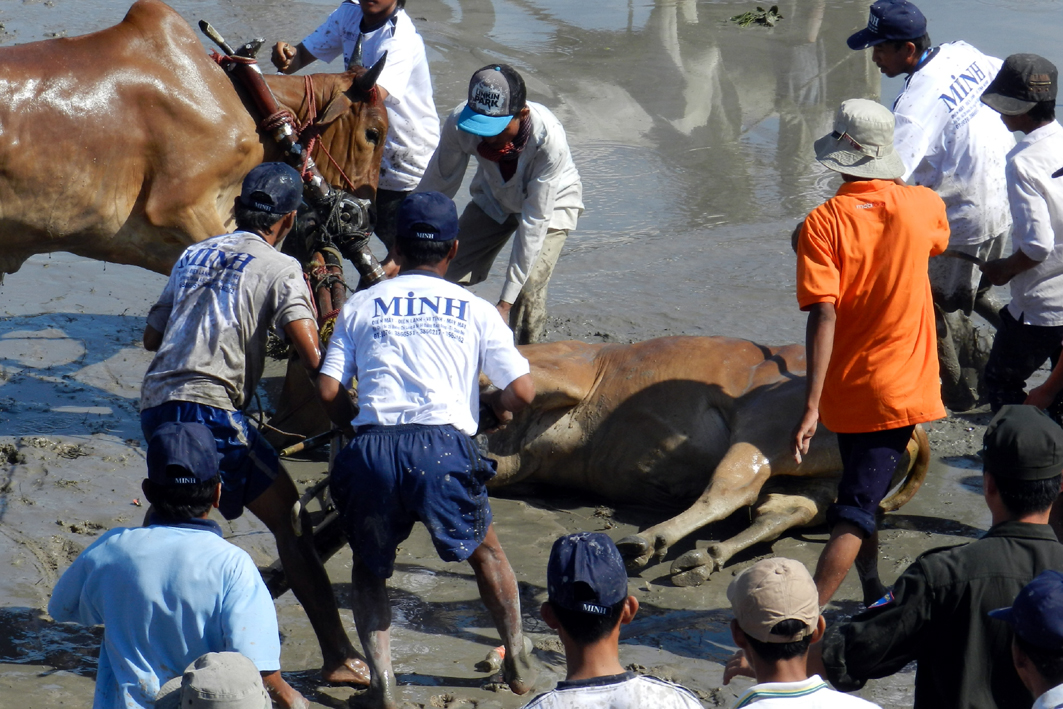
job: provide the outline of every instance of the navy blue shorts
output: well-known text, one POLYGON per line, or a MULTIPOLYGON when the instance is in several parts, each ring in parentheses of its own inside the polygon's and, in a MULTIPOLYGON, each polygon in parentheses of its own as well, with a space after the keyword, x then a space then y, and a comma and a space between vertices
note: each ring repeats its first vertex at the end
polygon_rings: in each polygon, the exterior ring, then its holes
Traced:
POLYGON ((836 501, 827 509, 827 521, 832 528, 838 521, 846 521, 857 526, 869 536, 876 531, 878 506, 890 489, 893 475, 908 445, 915 426, 907 426, 899 428, 867 433, 836 434, 843 463, 843 472, 836 501))
POLYGON ((280 466, 278 454, 247 420, 243 413, 185 401, 170 401, 141 412, 141 424, 145 440, 149 440, 156 429, 165 422, 198 422, 210 428, 222 458, 220 464, 222 492, 219 510, 227 521, 238 518, 246 505, 259 497, 276 479, 280 466))
POLYGON ((463 561, 470 557, 483 540, 491 521, 491 514, 485 482, 495 475, 496 462, 481 456, 475 444, 467 435, 450 425, 432 426, 410 424, 393 426, 362 426, 353 441, 337 456, 332 470, 330 487, 333 499, 341 515, 350 545, 373 574, 382 579, 392 576, 397 546, 409 536, 416 521, 424 522, 442 561, 463 561))

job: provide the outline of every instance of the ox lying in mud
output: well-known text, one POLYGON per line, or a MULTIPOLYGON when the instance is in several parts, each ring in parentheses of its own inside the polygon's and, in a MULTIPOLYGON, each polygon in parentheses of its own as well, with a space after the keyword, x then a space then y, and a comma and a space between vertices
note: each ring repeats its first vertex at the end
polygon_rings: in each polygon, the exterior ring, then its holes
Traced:
MULTIPOLYGON (((137 0, 119 25, 91 34, 0 48, 0 274, 16 272, 30 255, 62 250, 91 258, 144 267, 166 275, 186 245, 229 231, 231 211, 243 177, 260 161, 280 158, 277 146, 258 131, 248 105, 178 13, 157 0, 137 0)), ((268 76, 267 80, 277 99, 304 123, 314 106, 319 117, 311 131, 320 135, 314 155, 327 181, 368 200, 374 197, 388 121, 384 105, 364 68, 355 67, 342 74, 318 74, 311 77, 268 76), (341 168, 351 183, 341 182, 341 168), (336 164, 322 152, 327 148, 336 164)))
MULTIPOLYGON (((820 523, 836 495, 841 466, 835 436, 821 427, 801 465, 797 465, 789 449, 790 433, 804 406, 805 366, 803 346, 766 347, 747 341, 721 337, 669 337, 628 345, 590 344, 570 341, 521 347, 522 353, 529 359, 536 388, 536 401, 504 428, 488 435, 489 452, 498 462, 498 475, 488 484, 491 489, 523 481, 575 488, 611 501, 662 509, 689 505, 681 514, 617 542, 632 572, 666 556, 669 549, 685 536, 746 506, 755 507, 751 526, 735 537, 682 555, 671 565, 672 581, 679 585, 698 585, 740 551, 758 542, 773 540, 790 528, 820 523)), ((929 444, 922 428, 917 427, 905 459, 895 475, 896 491, 881 504, 887 512, 909 501, 924 480, 929 460, 929 444)))

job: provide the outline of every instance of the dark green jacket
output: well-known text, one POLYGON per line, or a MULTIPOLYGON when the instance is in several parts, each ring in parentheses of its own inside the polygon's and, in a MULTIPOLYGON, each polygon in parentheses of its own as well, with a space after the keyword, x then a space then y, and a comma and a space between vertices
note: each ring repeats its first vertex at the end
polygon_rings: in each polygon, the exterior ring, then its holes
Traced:
POLYGON ((829 628, 823 643, 823 657, 829 681, 837 688, 850 692, 863 686, 866 680, 889 676, 916 660, 915 709, 1029 709, 1034 701, 1013 668, 1010 649, 1011 631, 1007 623, 986 617, 989 610, 1010 605, 1021 588, 1045 569, 1063 570, 1063 548, 1048 525, 1007 522, 992 527, 983 538, 966 545, 930 550, 919 557, 894 584, 893 600, 829 628))

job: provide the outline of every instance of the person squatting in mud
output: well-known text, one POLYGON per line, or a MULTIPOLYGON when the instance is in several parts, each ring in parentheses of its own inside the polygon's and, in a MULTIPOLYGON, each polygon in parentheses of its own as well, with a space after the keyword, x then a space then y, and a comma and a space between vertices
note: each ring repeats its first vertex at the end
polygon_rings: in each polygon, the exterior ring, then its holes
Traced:
MULTIPOLYGON (((349 64, 356 45, 360 42, 364 66, 372 66, 386 53, 386 63, 375 84, 387 108, 389 126, 385 144, 375 202, 376 212, 375 233, 390 250, 393 244, 398 205, 419 183, 439 140, 439 124, 424 43, 405 10, 406 0, 361 0, 361 2, 343 2, 322 25, 295 47, 286 42, 278 42, 273 49, 272 62, 283 73, 292 74, 318 59, 331 62, 342 50, 345 66, 349 64)), ((391 276, 398 270, 390 256, 382 265, 391 276)))
POLYGON ((798 464, 807 452, 820 418, 837 435, 843 468, 837 499, 826 511, 831 534, 814 574, 821 606, 831 599, 855 561, 859 570, 865 604, 869 605, 886 593, 877 571, 878 541, 876 513, 916 425, 943 417, 927 261, 945 250, 950 236, 942 199, 928 188, 898 183, 905 167, 893 145, 894 116, 886 108, 871 100, 854 99, 843 102, 836 113, 833 132, 815 142, 816 160, 844 177, 835 197, 809 213, 798 239, 797 298, 801 309, 807 311, 807 387, 805 411, 794 430, 791 446, 798 464))
POLYGON ((141 425, 147 441, 164 422, 202 422, 213 433, 221 459, 222 494, 219 509, 225 519, 237 519, 246 507, 268 527, 276 539, 279 555, 298 601, 303 605, 320 644, 323 659, 322 676, 326 681, 368 684, 369 671, 344 632, 329 579, 308 535, 297 537, 291 523, 291 511, 299 493, 272 446, 248 422, 244 412, 263 372, 268 330, 287 336, 307 370, 315 373, 320 363, 316 317, 300 263, 275 249, 291 228, 304 190, 299 173, 284 163, 262 163, 247 174, 235 206, 236 233, 211 238, 188 247, 177 262, 157 303, 150 309, 144 333, 144 348, 156 353, 146 373, 141 392, 141 425))
MULTIPOLYGON (((1002 255, 1010 222, 1004 172, 1007 151, 1015 144, 1012 135, 978 98, 1001 67, 1001 60, 985 55, 962 40, 932 47, 924 14, 909 0, 879 0, 870 7, 868 26, 847 39, 850 50, 872 49, 872 59, 886 77, 908 76, 893 106, 896 123, 893 144, 904 166, 900 175, 906 182, 934 189, 944 201, 950 229, 949 252, 989 261, 1002 255)), ((996 327, 1007 316, 990 293, 990 282, 970 259, 945 257, 930 259, 929 273, 934 302, 942 392, 946 405, 955 410, 967 410, 977 405, 984 394, 974 380, 983 364, 971 353, 972 327, 968 316, 975 311, 996 327)))
POLYGON ((298 709, 308 706, 306 700, 283 680, 280 671, 280 642, 275 608, 255 564, 246 552, 223 539, 221 526, 208 518, 211 509, 218 506, 222 495, 218 453, 212 432, 200 423, 167 423, 158 426, 147 447, 147 474, 142 490, 152 506, 144 527, 110 529, 76 558, 53 588, 47 611, 57 621, 104 626, 93 703, 94 709, 150 709, 175 678, 180 681, 183 669, 203 654, 233 651, 243 654, 262 697, 263 682, 280 707, 298 709))
POLYGON ((621 626, 631 623, 639 608, 638 599, 628 594, 626 566, 614 542, 605 533, 581 532, 560 537, 553 543, 547 567, 548 600, 541 605, 541 616, 548 626, 558 632, 565 649, 566 677, 552 690, 536 697, 527 705, 529 709, 698 709, 702 706, 694 694, 682 686, 651 676, 624 670, 619 660, 619 638, 621 626))
POLYGON ((516 70, 505 64, 489 64, 471 77, 467 102, 455 108, 445 121, 438 146, 416 191, 439 191, 453 198, 462 183, 470 156, 475 156, 479 165, 470 185, 471 201, 463 211, 459 224, 460 249, 445 277, 464 286, 484 282, 496 257, 510 237, 516 234, 497 308, 514 333, 517 344, 539 343, 545 331, 547 285, 568 234, 574 228, 583 209, 581 180, 573 162, 562 123, 543 105, 526 101, 525 81, 516 70))
POLYGON ((1046 410, 1057 423, 1063 421, 1063 368, 1059 365, 1063 348, 1063 181, 1054 175, 1063 163, 1063 128, 1056 121, 1057 69, 1050 61, 1033 54, 1010 55, 980 100, 998 113, 1005 126, 1026 135, 1008 155, 1006 175, 1013 222, 1013 253, 1008 257, 987 262, 982 269, 994 285, 1010 284, 1012 299, 1006 307, 1001 328, 996 333, 985 374, 990 403, 995 411, 1005 404, 1027 403, 1046 410), (1048 359, 1055 368, 1047 381, 1025 394, 1027 379, 1048 359))
POLYGON ((441 560, 468 561, 505 648, 503 678, 517 695, 529 692, 535 679, 523 633, 516 579, 495 532, 485 482, 495 474, 495 462, 481 455, 474 441, 480 400, 485 400, 503 421, 535 398, 529 364, 513 344, 512 334, 493 305, 443 278, 458 252, 458 217, 453 201, 436 191, 410 194, 399 207, 395 253, 400 275, 353 295, 340 313, 318 380, 318 390, 333 423, 354 437, 336 458, 331 475, 331 491, 354 555, 352 575, 352 603, 355 622, 373 674, 366 702, 375 707, 397 707, 390 649, 391 611, 385 582, 393 573, 397 547, 420 519, 427 527, 441 560), (499 389, 482 398, 477 384, 481 370, 499 389), (358 383, 357 408, 345 389, 355 378, 358 383))

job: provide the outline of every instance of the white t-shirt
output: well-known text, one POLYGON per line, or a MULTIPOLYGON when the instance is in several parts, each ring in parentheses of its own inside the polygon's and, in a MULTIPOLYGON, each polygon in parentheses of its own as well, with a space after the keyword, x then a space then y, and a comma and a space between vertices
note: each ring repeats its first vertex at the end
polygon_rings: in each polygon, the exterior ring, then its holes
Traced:
POLYGON ((681 686, 654 677, 627 672, 623 674, 582 680, 560 681, 555 689, 538 696, 526 705, 526 709, 702 709, 702 705, 693 693, 681 686))
POLYGON ((320 27, 303 40, 302 44, 313 56, 327 62, 332 61, 342 50, 345 64, 349 61, 358 37, 362 36, 363 65, 372 66, 387 51, 386 65, 377 81, 389 94, 385 102, 389 119, 389 128, 381 168, 379 188, 396 191, 411 191, 418 185, 439 140, 439 121, 435 106, 428 62, 423 41, 405 11, 401 9, 381 27, 367 34, 359 32, 363 15, 358 2, 347 0, 334 11, 320 27))
POLYGON ((1039 326, 1063 326, 1063 178, 1053 178, 1052 174, 1063 166, 1063 126, 1054 121, 1025 136, 1008 155, 1006 175, 1013 225, 1012 237, 1014 250, 1019 250, 1040 264, 1015 276, 1010 283, 1012 299, 1008 306, 1010 312, 1019 322, 1039 326))
POLYGON ((934 189, 945 203, 951 232, 950 245, 979 244, 1006 231, 1010 224, 1004 170, 1007 153, 1014 144, 1014 138, 1004 126, 998 114, 980 101, 980 96, 1001 68, 1001 60, 983 54, 967 43, 961 41, 941 45, 933 56, 907 79, 905 87, 894 104, 896 122, 894 144, 905 163, 905 181, 934 189))
POLYGON ((765 683, 754 685, 739 697, 733 709, 737 709, 753 706, 757 709, 882 709, 879 706, 863 699, 833 690, 816 674, 803 681, 791 682, 765 683))
POLYGON ((513 303, 520 292, 541 250, 548 229, 573 230, 583 209, 581 180, 572 160, 565 132, 560 122, 545 106, 528 101, 532 128, 531 135, 519 157, 515 174, 507 181, 502 176, 498 163, 480 157, 476 149, 483 138, 459 129, 457 123, 465 102, 454 109, 446 120, 437 149, 416 192, 439 191, 453 198, 462 183, 470 156, 476 156, 478 167, 470 186, 471 199, 489 216, 500 224, 511 214, 520 214, 520 219, 500 300, 513 303))
POLYGON ((476 433, 479 409, 478 375, 482 370, 493 384, 501 389, 531 370, 528 362, 513 345, 513 335, 494 306, 463 288, 428 273, 415 271, 402 274, 352 296, 344 306, 335 327, 321 372, 346 385, 357 378, 359 412, 351 425, 450 424, 472 436, 476 433))
POLYGON ((174 400, 203 404, 226 410, 241 410, 248 404, 263 372, 268 333, 271 328, 283 339, 285 325, 301 319, 317 320, 299 261, 280 252, 256 234, 240 232, 208 238, 187 248, 175 265, 159 300, 150 310, 146 323, 165 336, 148 369, 141 388, 141 411, 174 400))
POLYGON ((1041 695, 1035 702, 1032 709, 1060 709, 1063 705, 1063 685, 1058 685, 1041 695))

